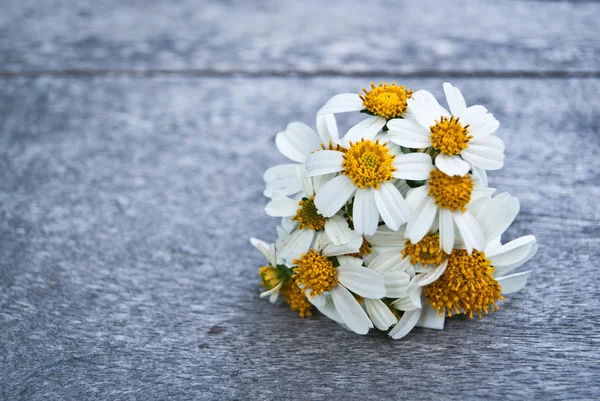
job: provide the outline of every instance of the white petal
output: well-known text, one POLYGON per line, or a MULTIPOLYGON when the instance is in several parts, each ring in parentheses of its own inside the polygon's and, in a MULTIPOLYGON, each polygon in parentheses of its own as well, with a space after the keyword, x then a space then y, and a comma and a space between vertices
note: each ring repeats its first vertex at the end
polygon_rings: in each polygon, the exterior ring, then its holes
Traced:
POLYGON ((321 150, 310 154, 306 160, 305 167, 309 177, 338 172, 343 170, 342 164, 343 162, 343 153, 331 150, 321 150))
POLYGON ((411 285, 408 290, 407 294, 412 303, 414 304, 419 308, 423 307, 422 306, 421 297, 422 295, 423 287, 415 284, 419 281, 420 278, 417 274, 411 281, 411 285))
POLYGON ((335 143, 339 140, 339 136, 337 124, 336 119, 334 114, 327 114, 323 115, 317 115, 316 120, 317 131, 322 143, 324 144, 328 144, 331 142, 335 143))
POLYGON ((533 257, 537 251, 537 243, 536 238, 532 235, 522 237, 518 238, 500 247, 492 249, 486 248, 486 257, 491 260, 493 266, 495 267, 494 276, 501 276, 506 274, 525 263, 533 257))
POLYGON ((516 292, 522 289, 526 284, 527 279, 531 271, 527 271, 525 272, 517 273, 507 276, 497 278, 498 283, 502 286, 502 294, 508 294, 516 292))
POLYGON ((263 178, 266 183, 266 188, 264 192, 264 196, 271 197, 274 191, 282 195, 292 195, 301 191, 301 184, 298 180, 298 169, 302 169, 302 166, 298 164, 280 164, 272 167, 266 170, 263 176, 263 178))
POLYGON ((487 175, 486 170, 478 167, 473 167, 472 172, 472 178, 476 186, 478 185, 482 187, 487 187, 488 185, 488 179, 487 175))
POLYGON ((318 136, 308 125, 298 122, 293 122, 287 125, 286 130, 277 134, 276 139, 276 147, 283 155, 296 162, 300 163, 304 163, 307 157, 312 152, 320 148, 320 141, 318 136))
POLYGON ((428 186, 425 185, 423 186, 411 189, 407 194, 406 199, 409 208, 414 215, 422 206, 426 199, 428 195, 428 186))
POLYGON ((384 127, 386 123, 386 119, 382 117, 378 116, 369 116, 364 120, 352 127, 346 134, 343 139, 344 145, 349 145, 350 141, 355 142, 359 141, 362 139, 369 140, 373 140, 379 131, 384 127))
POLYGON ((375 202, 374 189, 369 187, 370 188, 359 188, 356 193, 353 208, 353 219, 355 231, 359 234, 373 235, 377 229, 379 218, 378 210, 375 202))
POLYGON ((416 327, 426 328, 430 329, 443 330, 445 320, 445 316, 440 316, 440 312, 434 309, 427 303, 423 305, 423 310, 419 320, 416 325, 416 327))
POLYGON ((419 309, 419 307, 413 303, 409 297, 406 297, 398 299, 391 304, 391 306, 399 310, 404 311, 411 311, 417 309, 419 309))
POLYGON ((422 153, 411 153, 396 156, 393 164, 397 170, 393 173, 393 177, 410 180, 425 180, 429 178, 431 172, 434 168, 430 154, 422 153))
POLYGON ((497 170, 503 167, 504 161, 504 144, 501 139, 495 136, 489 136, 485 138, 471 141, 468 147, 461 152, 461 156, 475 166, 489 170, 497 170))
POLYGON ((479 251, 483 251, 485 247, 485 240, 483 232, 476 219, 467 211, 463 213, 459 211, 452 212, 452 217, 459 231, 466 248, 469 254, 475 249, 479 251))
POLYGON ((377 329, 385 331, 392 325, 397 323, 398 321, 394 314, 390 310, 386 304, 382 301, 378 299, 369 299, 365 298, 364 301, 367 312, 373 323, 377 329))
POLYGON ((376 206, 383 220, 388 227, 393 230, 397 230, 412 216, 405 200, 402 196, 397 188, 390 182, 385 182, 380 185, 379 189, 374 191, 374 197, 376 206))
POLYGON ((519 200, 515 197, 511 196, 507 193, 502 193, 489 200, 478 209, 476 218, 482 229, 486 241, 489 241, 502 235, 505 231, 515 219, 520 209, 519 200))
POLYGON ((357 294, 364 297, 373 299, 384 297, 386 293, 383 276, 373 270, 364 267, 351 264, 344 265, 340 265, 337 269, 339 282, 347 288, 357 294))
POLYGON ((360 258, 349 256, 341 255, 336 257, 338 261, 339 265, 348 264, 358 266, 362 266, 364 261, 360 258))
POLYGON ((333 174, 326 174, 317 176, 312 178, 314 193, 318 192, 320 188, 330 181, 334 178, 336 177, 336 173, 331 173, 333 174))
POLYGON ((302 168, 303 169, 298 169, 297 173, 298 177, 298 181, 300 181, 304 195, 304 196, 309 197, 315 194, 315 191, 313 185, 313 178, 309 177, 306 176, 306 171, 302 168))
POLYGON ((413 121, 405 119, 392 119, 387 124, 388 130, 387 132, 389 140, 399 145, 410 148, 425 148, 431 146, 430 130, 413 121))
POLYGON ((417 309, 405 312, 400 320, 396 326, 387 334, 394 339, 400 339, 407 335, 415 326, 419 320, 421 315, 422 311, 421 309, 417 309))
POLYGON ((276 266, 277 262, 275 250, 275 244, 269 244, 259 239, 255 238, 250 238, 251 244, 261 252, 266 259, 272 266, 276 266))
POLYGON ((451 176, 464 176, 468 173, 471 168, 470 164, 466 162, 457 156, 440 153, 435 160, 435 164, 437 168, 445 174, 451 176))
POLYGON ((312 290, 308 289, 305 290, 305 295, 311 304, 318 308, 321 308, 325 306, 327 301, 327 297, 326 296, 322 294, 313 296, 311 294, 312 290))
POLYGON ((335 215, 325 221, 325 231, 327 235, 333 244, 338 245, 346 244, 353 238, 352 231, 347 222, 343 217, 338 215, 335 215))
POLYGON ((355 111, 359 111, 365 108, 362 101, 358 95, 353 93, 343 93, 334 96, 328 100, 326 104, 319 110, 317 114, 321 115, 326 114, 339 113, 355 111))
POLYGON ((392 230, 386 226, 381 226, 377 229, 376 233, 371 236, 365 236, 366 240, 374 247, 395 247, 400 249, 403 246, 407 239, 400 233, 392 230))
POLYGON ((336 256, 348 254, 358 253, 362 244, 363 240, 362 236, 358 234, 353 230, 349 242, 345 244, 340 245, 336 245, 330 242, 322 248, 322 254, 328 257, 332 256, 336 256))
POLYGON ((314 238, 315 232, 308 228, 304 228, 304 229, 294 232, 283 245, 278 255, 285 260, 290 262, 300 257, 304 253, 308 252, 314 238))
POLYGON ((445 94, 450 110, 453 115, 458 115, 466 109, 466 103, 464 98, 460 90, 449 83, 444 83, 443 87, 445 94))
POLYGON ((326 217, 331 217, 337 213, 346 203, 354 193, 356 189, 351 179, 344 175, 339 175, 321 187, 315 196, 314 203, 320 214, 326 217))
POLYGON ((384 282, 386 290, 386 298, 400 298, 408 296, 408 290, 410 285, 411 279, 410 275, 404 271, 389 271, 384 273, 384 282))
POLYGON ((407 100, 408 108, 407 113, 410 118, 415 120, 426 129, 430 129, 442 116, 448 116, 449 113, 442 107, 439 104, 433 95, 429 92, 425 90, 420 90, 412 94, 412 97, 407 100))
POLYGON ((272 200, 266 205, 265 210, 266 214, 273 217, 277 217, 294 216, 299 208, 299 202, 288 197, 279 195, 278 193, 273 193, 272 200))
POLYGON ((329 300, 320 306, 316 306, 319 311, 320 312, 327 317, 341 325, 345 326, 345 324, 335 307, 335 306, 331 300, 329 300))
POLYGON ((450 254, 454 246, 454 224, 452 220, 452 215, 450 210, 444 208, 440 208, 439 219, 440 246, 446 253, 450 254))
POLYGON ((485 137, 496 131, 499 127, 499 123, 492 114, 488 112, 486 108, 480 105, 476 105, 467 108, 459 115, 461 123, 464 125, 469 125, 468 129, 470 134, 476 139, 485 137))
POLYGON ((396 268, 404 263, 402 255, 399 251, 395 250, 391 250, 383 253, 374 258, 369 264, 369 268, 374 270, 382 274, 386 272, 396 268))
POLYGON ((278 294, 280 290, 283 285, 283 281, 273 288, 271 290, 265 291, 260 294, 260 298, 263 298, 269 296, 272 298, 270 299, 271 303, 274 303, 276 300, 276 296, 274 299, 273 296, 274 295, 278 294))
POLYGON ((427 197, 418 210, 414 213, 413 218, 408 224, 406 229, 405 236, 409 238, 413 244, 419 242, 429 231, 435 218, 438 208, 435 204, 433 198, 427 197))
POLYGON ((447 259, 438 266, 438 267, 431 271, 422 275, 417 282, 417 286, 423 287, 430 284, 434 282, 443 274, 447 267, 448 261, 447 259))
POLYGON ((369 330, 373 326, 366 313, 351 293, 341 285, 336 285, 331 291, 331 295, 336 309, 344 322, 350 329, 358 334, 367 334, 369 330))

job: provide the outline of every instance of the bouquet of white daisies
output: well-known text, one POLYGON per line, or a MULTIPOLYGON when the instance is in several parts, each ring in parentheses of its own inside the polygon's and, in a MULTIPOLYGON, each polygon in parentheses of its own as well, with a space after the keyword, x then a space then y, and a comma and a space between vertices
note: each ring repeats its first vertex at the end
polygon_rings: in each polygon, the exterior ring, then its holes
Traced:
POLYGON ((316 114, 316 131, 303 123, 293 122, 275 137, 278 150, 293 162, 272 167, 265 172, 265 195, 271 199, 264 209, 268 215, 281 218, 276 242, 272 245, 252 237, 251 242, 268 260, 259 271, 265 291, 260 294, 275 303, 280 295, 301 317, 310 316, 314 308, 344 327, 359 334, 367 334, 372 327, 388 331, 392 339, 402 338, 415 327, 442 329, 446 315, 465 314, 472 318, 498 309, 498 302, 505 300, 504 296, 524 288, 529 272, 513 271, 533 257, 537 250, 536 238, 530 234, 502 245, 501 236, 519 213, 519 200, 505 192, 494 195, 496 189, 488 187, 486 171, 503 168, 505 143, 495 135, 500 123, 481 105, 468 106, 459 89, 446 82, 443 86, 449 111, 440 105, 431 92, 420 90, 415 92, 393 83, 373 86, 363 94, 343 93, 332 97, 316 114), (362 112, 365 118, 340 138, 335 114, 362 112))

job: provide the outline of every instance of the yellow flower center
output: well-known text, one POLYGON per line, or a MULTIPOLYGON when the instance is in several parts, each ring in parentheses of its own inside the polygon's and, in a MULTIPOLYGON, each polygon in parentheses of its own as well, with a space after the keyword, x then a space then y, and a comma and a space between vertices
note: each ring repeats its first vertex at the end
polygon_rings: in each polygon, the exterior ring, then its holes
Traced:
POLYGON ((267 266, 262 266, 259 270, 259 274, 262 280, 261 284, 268 290, 270 290, 277 286, 281 281, 281 279, 277 271, 278 270, 268 264, 267 266))
POLYGON ((381 84, 377 87, 371 82, 371 90, 366 91, 363 87, 364 95, 360 94, 359 96, 367 110, 372 114, 383 117, 387 120, 398 117, 407 110, 407 99, 412 95, 412 91, 401 86, 396 86, 395 81, 391 85, 387 84, 381 84))
POLYGON ((445 258, 446 254, 440 247, 440 241, 439 234, 435 233, 436 234, 428 234, 420 241, 414 244, 409 240, 406 241, 404 248, 401 252, 404 259, 409 256, 411 264, 415 265, 419 263, 424 264, 441 264, 445 258))
POLYGON ((430 137, 433 147, 443 153, 451 155, 456 155, 460 154, 462 150, 467 149, 469 140, 473 138, 469 133, 468 129, 469 125, 463 127, 458 118, 451 116, 449 120, 447 117, 441 117, 440 122, 436 121, 436 124, 430 127, 431 132, 430 137))
POLYGON ((492 275, 495 270, 483 252, 475 251, 470 255, 463 248, 452 251, 448 259, 448 265, 445 271, 438 280, 424 288, 424 293, 432 307, 440 311, 440 316, 443 316, 445 310, 448 317, 462 312, 472 318, 476 312, 480 318, 485 312, 498 310, 497 300, 506 300, 501 294, 501 286, 492 275))
POLYGON ((281 290, 281 294, 284 298, 286 302, 290 307, 292 311, 297 311, 301 318, 312 315, 311 311, 312 305, 306 296, 304 291, 298 287, 297 282, 297 276, 292 276, 292 278, 285 284, 281 290))
POLYGON ((318 213, 315 205, 314 204, 314 195, 307 199, 302 199, 299 203, 300 208, 297 211, 296 215, 291 219, 299 222, 299 226, 298 229, 302 229, 306 227, 316 231, 322 229, 325 225, 325 217, 318 213))
POLYGON ((300 258, 294 260, 292 264, 297 265, 294 276, 300 285, 309 289, 311 297, 318 295, 326 291, 330 291, 337 283, 337 270, 329 260, 312 249, 300 258))
POLYGON ((474 183, 469 174, 462 176, 449 176, 434 168, 430 173, 430 177, 427 182, 428 186, 428 193, 435 201, 435 205, 455 211, 460 209, 462 212, 466 212, 466 206, 470 201, 474 183))
POLYGON ((350 146, 343 155, 343 161, 342 166, 344 170, 342 173, 352 179, 355 185, 361 188, 371 187, 378 189, 380 184, 393 178, 393 173, 397 169, 392 165, 395 157, 389 150, 385 144, 381 144, 377 141, 363 140, 355 143, 350 142, 350 146))

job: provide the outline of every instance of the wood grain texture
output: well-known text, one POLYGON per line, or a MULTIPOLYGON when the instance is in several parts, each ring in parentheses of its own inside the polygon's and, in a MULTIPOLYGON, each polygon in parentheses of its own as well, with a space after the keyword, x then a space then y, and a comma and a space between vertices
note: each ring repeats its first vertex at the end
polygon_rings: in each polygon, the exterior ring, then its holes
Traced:
POLYGON ((47 71, 89 73, 93 71, 148 71, 159 70, 206 74, 233 73, 268 74, 361 74, 369 76, 375 71, 382 74, 425 74, 441 76, 446 73, 482 75, 564 73, 599 73, 600 43, 597 38, 600 27, 600 2, 564 2, 461 0, 445 2, 435 0, 407 1, 347 2, 343 4, 313 0, 299 2, 285 1, 208 1, 182 0, 175 4, 168 0, 108 0, 88 2, 59 0, 1 1, 0 26, 0 70, 4 74, 47 71))
MULTIPOLYGON (((469 103, 484 103, 502 123, 500 134, 507 144, 505 169, 490 174, 491 185, 520 197, 522 211, 506 238, 535 233, 541 248, 527 267, 534 271, 526 290, 510 297, 500 310, 480 320, 450 318, 444 331, 417 329, 402 341, 390 341, 383 332, 360 337, 319 316, 302 320, 283 306, 259 299, 258 269, 263 257, 247 242, 250 235, 273 241, 276 220, 265 216, 261 174, 267 167, 285 160, 275 151, 274 134, 293 119, 313 124, 314 113, 334 92, 356 91, 369 82, 346 78, 318 79, 194 79, 171 77, 139 78, 106 77, 89 79, 40 77, 3 79, 0 90, 0 400, 75 399, 415 399, 590 400, 599 398, 600 282, 598 275, 600 232, 599 102, 600 80, 471 79, 454 81, 464 92, 469 103)), ((441 79, 402 81, 413 88, 426 88, 441 96, 441 79)))

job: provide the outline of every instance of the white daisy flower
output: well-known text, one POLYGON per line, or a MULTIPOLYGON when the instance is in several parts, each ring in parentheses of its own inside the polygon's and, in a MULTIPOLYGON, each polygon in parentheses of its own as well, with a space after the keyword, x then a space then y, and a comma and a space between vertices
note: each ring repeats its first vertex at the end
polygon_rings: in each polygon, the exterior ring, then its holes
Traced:
POLYGON ((276 145, 278 150, 286 157, 295 163, 280 164, 272 167, 266 170, 263 176, 266 186, 264 192, 264 196, 271 197, 275 191, 281 195, 294 195, 301 191, 301 183, 298 179, 298 170, 302 169, 302 165, 305 161, 308 155, 317 150, 329 147, 330 143, 335 145, 339 141, 339 137, 337 125, 334 114, 318 115, 316 119, 317 132, 304 123, 298 122, 293 122, 287 125, 286 130, 277 134, 276 139, 276 145))
POLYGON ((346 248, 329 243, 320 250, 313 249, 293 260, 294 270, 294 277, 299 287, 304 290, 309 301, 313 303, 322 313, 359 334, 365 334, 374 326, 367 313, 361 306, 354 294, 361 297, 377 300, 385 296, 386 291, 383 277, 375 271, 362 266, 355 261, 349 261, 343 258, 336 259, 335 256, 344 256, 357 251, 351 252, 346 248))
POLYGON ((283 266, 279 266, 276 253, 275 244, 269 244, 261 240, 254 238, 250 238, 251 244, 259 250, 266 258, 269 264, 260 268, 259 273, 262 279, 262 283, 266 290, 260 294, 261 298, 269 296, 270 298, 270 302, 273 303, 277 300, 285 281, 284 277, 285 275, 282 270, 283 266))
POLYGON ((306 177, 301 171, 299 179, 302 184, 302 199, 297 200, 274 193, 272 199, 265 208, 266 214, 270 216, 288 218, 290 219, 284 222, 293 224, 290 234, 286 235, 285 230, 279 235, 287 237, 279 250, 279 256, 285 260, 289 259, 291 255, 297 255, 307 252, 313 243, 318 232, 323 230, 331 242, 336 245, 348 244, 352 241, 362 243, 362 237, 351 229, 343 216, 335 215, 327 218, 319 214, 314 203, 315 193, 321 186, 323 176, 314 179, 306 177))
POLYGON ((505 300, 504 295, 520 291, 525 285, 530 271, 509 274, 532 258, 538 250, 536 238, 531 235, 518 238, 502 246, 499 237, 515 218, 516 214, 511 197, 502 194, 487 202, 482 208, 488 210, 495 205, 499 213, 492 214, 486 221, 486 232, 490 235, 499 235, 486 241, 485 251, 473 251, 470 255, 465 249, 454 249, 444 262, 436 269, 435 273, 417 274, 412 280, 407 296, 392 303, 393 306, 406 312, 389 335, 396 339, 404 337, 414 326, 443 330, 445 317, 460 313, 467 314, 472 318, 475 314, 480 317, 484 314, 498 309, 497 301, 505 300))
POLYGON ((410 217, 411 213, 405 200, 398 189, 393 183, 392 179, 425 180, 433 168, 430 155, 423 153, 401 154, 393 154, 387 146, 379 141, 362 140, 350 144, 348 148, 337 150, 323 150, 312 154, 307 158, 305 166, 309 177, 342 172, 326 183, 317 191, 314 202, 319 213, 326 217, 334 216, 353 196, 352 217, 355 231, 360 234, 372 235, 376 231, 380 217, 393 230, 398 230, 410 217))
POLYGON ((462 176, 466 175, 472 167, 478 167, 488 170, 496 170, 502 168, 504 160, 504 142, 496 136, 492 135, 499 127, 499 123, 485 107, 478 105, 468 107, 460 91, 449 83, 444 83, 443 87, 451 113, 441 106, 430 92, 424 90, 416 91, 408 101, 408 108, 402 119, 395 119, 387 122, 389 139, 399 145, 411 148, 426 148, 431 147, 440 153, 435 158, 435 166, 446 174, 451 176, 455 175, 462 176))
POLYGON ((385 126, 387 121, 405 115, 407 108, 407 100, 411 97, 412 91, 401 86, 396 86, 394 82, 390 85, 380 83, 379 87, 372 84, 370 90, 363 89, 364 94, 346 93, 339 94, 334 96, 318 111, 318 115, 323 115, 358 111, 362 111, 368 114, 368 117, 350 129, 344 138, 344 145, 347 145, 349 141, 358 141, 362 139, 373 140, 379 131, 385 126))
POLYGON ((478 201, 493 193, 496 189, 481 187, 469 173, 463 176, 450 176, 437 169, 430 171, 429 178, 423 186, 411 190, 408 194, 406 200, 413 213, 413 217, 407 224, 405 235, 413 244, 422 240, 428 232, 439 230, 441 246, 448 254, 452 251, 456 237, 464 242, 465 246, 469 253, 474 249, 482 251, 485 245, 484 236, 480 224, 473 215, 474 207, 478 205, 478 201))

